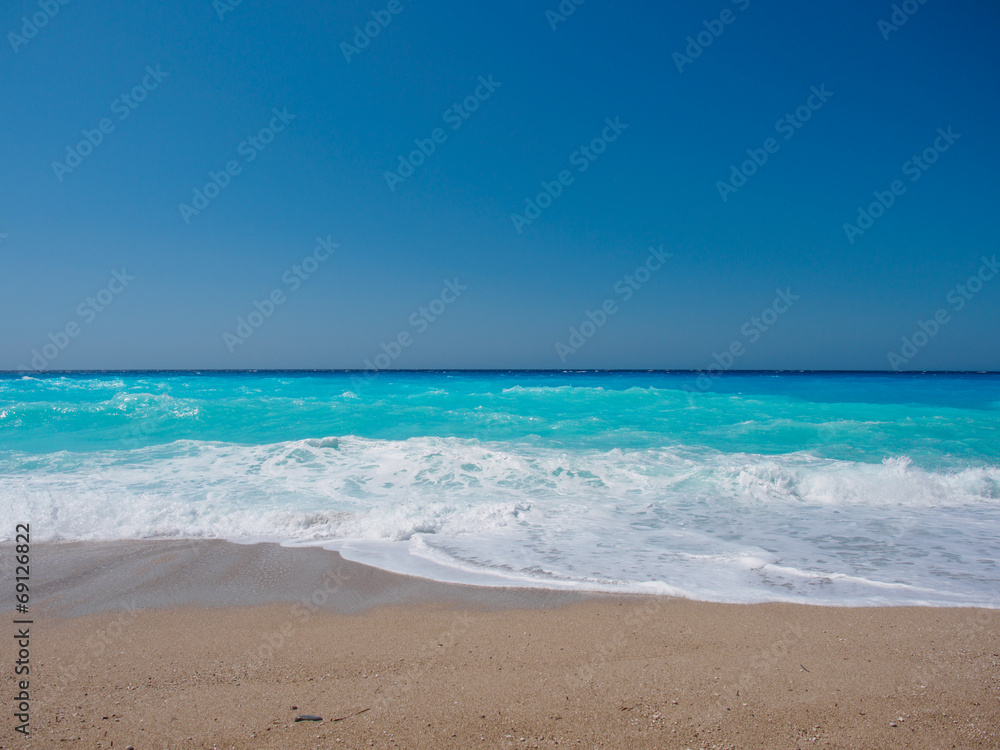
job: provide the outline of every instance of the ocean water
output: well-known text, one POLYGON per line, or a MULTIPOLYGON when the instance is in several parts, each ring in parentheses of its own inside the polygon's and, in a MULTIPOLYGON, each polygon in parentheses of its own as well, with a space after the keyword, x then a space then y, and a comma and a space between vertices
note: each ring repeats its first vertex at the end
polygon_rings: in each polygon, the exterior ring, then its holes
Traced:
POLYGON ((15 523, 30 522, 33 540, 213 538, 327 546, 359 562, 447 581, 670 594, 711 601, 1000 606, 1000 375, 983 374, 726 373, 702 393, 690 372, 434 372, 378 374, 309 372, 143 373, 0 375, 0 538, 12 538, 15 523))

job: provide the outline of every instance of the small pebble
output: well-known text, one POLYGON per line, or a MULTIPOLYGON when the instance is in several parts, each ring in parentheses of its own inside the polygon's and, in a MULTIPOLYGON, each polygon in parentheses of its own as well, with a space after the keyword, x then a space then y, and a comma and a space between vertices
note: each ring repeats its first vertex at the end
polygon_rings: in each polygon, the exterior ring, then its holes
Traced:
POLYGON ((307 721, 322 721, 321 717, 316 715, 304 714, 306 715, 300 715, 295 718, 294 722, 307 721))

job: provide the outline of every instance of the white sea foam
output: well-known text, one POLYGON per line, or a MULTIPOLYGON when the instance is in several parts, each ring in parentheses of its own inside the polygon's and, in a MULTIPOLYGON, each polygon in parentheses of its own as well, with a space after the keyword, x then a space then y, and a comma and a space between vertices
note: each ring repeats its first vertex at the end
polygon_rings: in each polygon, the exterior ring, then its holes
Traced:
POLYGON ((998 523, 1000 516, 1000 469, 989 465, 937 472, 915 466, 903 455, 875 464, 820 458, 804 452, 766 456, 669 445, 641 451, 600 451, 429 437, 395 441, 333 436, 263 445, 186 441, 130 450, 40 454, 4 453, 0 459, 0 513, 5 534, 23 519, 31 519, 34 540, 193 537, 275 540, 335 547, 350 558, 399 571, 486 585, 524 585, 656 592, 719 601, 808 601, 830 604, 991 604, 1000 586, 998 523))

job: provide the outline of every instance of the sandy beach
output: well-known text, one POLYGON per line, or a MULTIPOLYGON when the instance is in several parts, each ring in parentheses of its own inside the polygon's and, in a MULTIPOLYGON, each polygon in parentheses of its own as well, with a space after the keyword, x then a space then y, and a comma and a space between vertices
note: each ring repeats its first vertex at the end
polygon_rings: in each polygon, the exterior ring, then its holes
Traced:
MULTIPOLYGON (((458 586, 395 575, 345 561, 330 551, 215 542, 124 542, 33 545, 29 740, 17 735, 9 707, 0 736, 1 747, 126 748, 476 748, 583 747, 662 748, 995 748, 1000 742, 1000 611, 956 608, 835 608, 794 605, 725 605, 664 598, 627 597, 458 586), (294 721, 307 713, 323 721, 294 721)), ((17 659, 15 637, 0 638, 8 705, 17 688, 11 664, 17 659)))

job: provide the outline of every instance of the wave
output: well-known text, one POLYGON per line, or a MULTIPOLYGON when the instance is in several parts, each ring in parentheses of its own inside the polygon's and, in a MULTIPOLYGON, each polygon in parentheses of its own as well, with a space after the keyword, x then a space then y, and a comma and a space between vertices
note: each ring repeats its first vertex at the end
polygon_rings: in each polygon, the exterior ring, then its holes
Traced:
MULTIPOLYGON (((815 601, 825 603, 983 604, 998 586, 1000 495, 1000 467, 985 464, 938 470, 915 465, 906 455, 891 456, 878 463, 831 459, 803 451, 774 455, 721 451, 700 446, 664 445, 638 450, 572 449, 536 443, 433 437, 387 440, 340 435, 255 445, 191 439, 114 451, 0 452, 0 506, 5 530, 28 518, 37 540, 208 537, 330 545, 359 560, 449 579, 676 593, 720 601, 815 601)), ((145 400, 122 400, 127 409, 145 400)))

